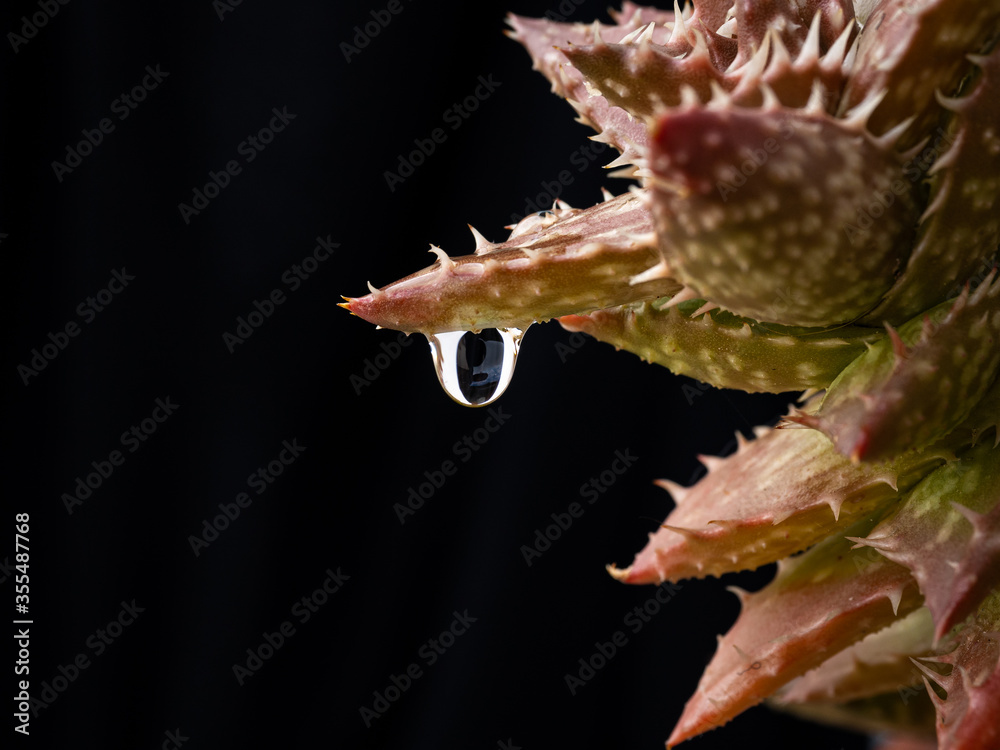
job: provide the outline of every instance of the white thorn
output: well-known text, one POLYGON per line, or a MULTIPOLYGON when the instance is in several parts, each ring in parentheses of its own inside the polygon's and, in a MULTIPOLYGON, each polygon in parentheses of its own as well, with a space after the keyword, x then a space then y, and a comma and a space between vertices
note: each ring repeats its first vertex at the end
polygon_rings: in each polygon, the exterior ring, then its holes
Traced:
POLYGON ((787 47, 780 35, 773 29, 769 29, 767 36, 773 36, 772 46, 773 50, 771 57, 770 67, 779 71, 783 69, 791 66, 791 59, 787 47))
POLYGON ((903 588, 901 587, 888 595, 893 608, 894 615, 898 615, 898 608, 902 598, 903 592, 903 588))
MULTIPOLYGON (((828 51, 821 64, 821 69, 828 70, 831 72, 835 71, 837 66, 835 53, 842 54, 846 48, 846 41, 849 37, 852 25, 848 24, 837 41, 828 51), (824 66, 826 60, 831 61, 825 69, 824 66), (843 45, 840 44, 843 39, 843 45)), ((849 76, 853 68, 862 35, 858 33, 840 63, 840 67, 844 77, 849 76)))
POLYGON ((646 282, 670 277, 670 268, 665 259, 645 271, 630 278, 629 283, 630 286, 635 286, 646 282))
POLYGON ((611 201, 614 197, 606 188, 602 187, 601 190, 604 203, 611 201))
POLYGON ((599 21, 595 20, 592 25, 593 42, 592 43, 596 45, 601 45, 605 43, 601 35, 601 25, 599 21))
POLYGON ((638 28, 621 39, 620 44, 628 44, 640 42, 645 38, 651 39, 655 25, 656 24, 652 22, 645 26, 638 28))
POLYGON ((694 88, 689 84, 681 84, 680 90, 681 106, 684 107, 694 107, 700 105, 700 99, 694 88))
POLYGON ((668 302, 663 305, 661 309, 665 309, 676 306, 691 299, 700 299, 702 296, 689 287, 686 286, 671 298, 668 302))
POLYGON ((476 243, 475 254, 480 254, 492 247, 492 244, 477 230, 469 223, 468 226, 474 237, 476 243))
POLYGON ((440 248, 432 244, 428 252, 435 254, 441 264, 441 269, 446 270, 452 268, 455 264, 447 254, 440 248))
POLYGON ((650 22, 642 31, 636 39, 639 44, 646 44, 651 43, 653 36, 655 26, 655 22, 650 22))
POLYGON ((866 128, 867 122, 871 115, 888 93, 886 88, 880 92, 867 97, 857 105, 845 113, 844 117, 842 121, 845 126, 859 130, 866 128))
POLYGON ((934 93, 937 103, 947 110, 954 113, 960 113, 963 108, 962 106, 964 102, 963 98, 946 97, 939 89, 935 89, 934 93))
POLYGON ((664 479, 659 479, 654 482, 655 485, 669 492, 678 507, 683 503, 685 498, 690 493, 690 488, 685 487, 670 480, 664 479))
POLYGON ((674 26, 667 44, 669 45, 683 41, 687 41, 688 35, 687 27, 683 14, 680 10, 680 4, 678 0, 674 0, 674 26))
POLYGON ((710 81, 711 97, 706 106, 707 109, 720 110, 730 109, 732 102, 732 97, 722 87, 716 80, 710 81))
POLYGON ((769 51, 771 46, 771 38, 774 33, 772 29, 765 34, 761 47, 752 55, 750 59, 739 71, 741 78, 749 80, 757 80, 764 72, 769 55, 769 51))
POLYGON ((802 68, 807 68, 812 66, 819 60, 820 54, 820 33, 821 11, 817 10, 813 17, 806 40, 795 62, 795 67, 802 68))
POLYGON ((809 99, 806 104, 805 111, 808 114, 820 114, 825 112, 825 99, 824 88, 819 79, 817 77, 813 82, 809 99))
POLYGON ((762 111, 771 112, 781 109, 781 103, 774 91, 767 83, 761 82, 760 87, 763 97, 762 111))
POLYGON ((711 311, 719 308, 718 304, 710 302, 706 302, 706 303, 693 312, 690 317, 694 318, 711 311))
POLYGON ((369 280, 366 283, 369 290, 373 297, 377 298, 380 295, 384 293, 379 289, 374 286, 369 280))
POLYGON ((916 115, 912 115, 887 131, 881 136, 874 139, 879 145, 887 150, 893 149, 898 141, 904 133, 916 119, 916 115))

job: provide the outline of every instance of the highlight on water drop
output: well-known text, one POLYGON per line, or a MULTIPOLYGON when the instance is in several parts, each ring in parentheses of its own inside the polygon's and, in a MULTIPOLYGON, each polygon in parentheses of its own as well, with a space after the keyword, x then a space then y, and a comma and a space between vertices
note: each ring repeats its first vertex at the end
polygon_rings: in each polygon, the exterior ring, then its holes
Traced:
POLYGON ((443 389, 456 402, 464 406, 478 407, 490 404, 501 396, 511 381, 524 330, 516 328, 486 329, 480 332, 454 331, 428 335, 434 366, 443 389))

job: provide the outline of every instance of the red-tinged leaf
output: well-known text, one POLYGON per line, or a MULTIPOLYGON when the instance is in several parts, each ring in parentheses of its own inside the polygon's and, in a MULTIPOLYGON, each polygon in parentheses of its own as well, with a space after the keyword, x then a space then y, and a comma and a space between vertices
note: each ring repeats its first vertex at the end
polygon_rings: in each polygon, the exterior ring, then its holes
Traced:
MULTIPOLYGON (((907 569, 888 560, 872 550, 852 550, 850 541, 836 535, 794 559, 782 562, 775 580, 756 594, 741 593, 742 610, 732 629, 721 639, 716 652, 666 745, 670 747, 724 723, 768 697, 776 690, 872 632, 880 630, 919 607, 922 601, 915 582, 907 569)), ((855 532, 869 530, 874 523, 867 519, 851 529, 855 532)))
POLYGON ((532 215, 520 223, 506 243, 494 244, 483 241, 473 255, 449 258, 437 249, 440 259, 431 266, 362 297, 349 299, 342 306, 373 324, 401 331, 430 333, 491 328, 525 328, 532 323, 561 315, 677 293, 679 285, 662 272, 632 284, 630 280, 654 267, 662 268, 645 203, 635 194, 627 193, 587 209, 558 209, 546 218, 532 215))
MULTIPOLYGON (((605 41, 615 43, 641 28, 639 20, 625 18, 622 25, 589 25, 554 22, 547 19, 535 19, 512 15, 507 18, 513 30, 511 36, 525 46, 532 58, 534 66, 548 78, 555 93, 567 99, 585 123, 590 125, 602 134, 600 139, 616 148, 623 156, 622 163, 641 161, 644 157, 648 142, 648 132, 643 122, 634 119, 625 111, 612 105, 600 95, 592 93, 587 89, 583 75, 575 69, 557 48, 572 45, 591 44, 595 42, 595 27, 605 41)), ((663 25, 654 30, 653 40, 660 44, 668 44, 670 33, 663 25)), ((680 49, 685 49, 688 45, 684 40, 680 49)))
POLYGON ((927 689, 936 706, 938 715, 937 728, 939 750, 996 750, 1000 745, 1000 628, 1000 591, 995 591, 984 601, 975 619, 960 632, 957 648, 948 655, 932 660, 952 667, 950 674, 945 676, 920 664, 926 678, 940 685, 947 693, 947 698, 941 699, 927 684, 927 689))
POLYGON ((842 702, 873 697, 883 693, 916 689, 909 686, 921 685, 922 673, 912 664, 911 657, 923 657, 933 653, 934 627, 930 611, 924 606, 882 630, 871 634, 827 660, 823 664, 791 682, 776 695, 774 701, 782 703, 800 703, 829 701, 842 702))
POLYGON ((916 117, 900 147, 908 148, 918 143, 941 122, 942 110, 935 97, 938 91, 953 96, 964 76, 972 70, 966 54, 984 51, 982 47, 1000 31, 1000 0, 882 0, 870 15, 860 36, 858 49, 841 108, 842 113, 874 95, 886 93, 869 122, 875 134, 884 133, 911 117, 916 117))
POLYGON ((938 468, 918 483, 891 517, 882 522, 864 539, 857 539, 858 544, 874 548, 890 559, 910 569, 918 582, 936 624, 935 635, 938 639, 975 612, 986 595, 1000 583, 1000 450, 987 443, 981 443, 960 456, 958 460, 938 468))
POLYGON ((818 16, 818 40, 824 51, 833 45, 845 27, 854 26, 854 8, 851 0, 808 0, 790 3, 785 0, 736 0, 733 9, 733 35, 738 39, 739 51, 737 65, 750 60, 763 45, 768 34, 775 34, 790 54, 797 55, 807 43, 808 32, 813 21, 818 16))
POLYGON ((711 471, 690 489, 664 482, 678 504, 628 568, 620 570, 611 565, 608 572, 625 583, 659 583, 755 568, 798 552, 884 507, 921 477, 941 464, 949 453, 932 451, 910 455, 895 464, 874 467, 854 465, 836 452, 827 438, 812 429, 769 430, 752 443, 743 441, 734 456, 707 461, 711 471))
POLYGON ((882 304, 864 318, 869 324, 896 323, 905 320, 958 293, 961 285, 977 276, 981 280, 989 271, 1000 240, 1000 141, 998 105, 1000 101, 1000 51, 1000 46, 987 56, 971 58, 979 70, 966 95, 941 102, 954 114, 948 129, 939 128, 931 134, 929 142, 909 161, 904 170, 907 179, 916 180, 929 168, 930 197, 918 228, 916 243, 906 267, 882 304))
POLYGON ((908 255, 918 214, 913 185, 903 179, 902 164, 890 145, 873 140, 860 122, 835 120, 823 111, 790 110, 776 105, 755 109, 690 105, 664 112, 654 129, 649 161, 652 208, 661 249, 679 279, 705 299, 739 315, 762 321, 804 326, 829 326, 849 322, 872 309, 893 283, 897 269, 908 255))
POLYGON ((1000 282, 990 275, 970 297, 967 290, 953 303, 945 303, 903 325, 890 339, 878 343, 851 364, 831 386, 816 416, 816 427, 830 436, 840 451, 854 460, 879 461, 931 444, 956 428, 982 399, 1000 371, 1000 282))

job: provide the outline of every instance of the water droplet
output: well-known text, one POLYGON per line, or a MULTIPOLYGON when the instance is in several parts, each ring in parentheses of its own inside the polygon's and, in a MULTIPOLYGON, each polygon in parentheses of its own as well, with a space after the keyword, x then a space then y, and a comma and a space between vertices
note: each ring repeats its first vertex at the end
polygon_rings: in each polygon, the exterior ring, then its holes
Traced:
POLYGON ((438 378, 445 392, 458 403, 466 406, 475 407, 488 405, 501 396, 511 381, 524 330, 515 328, 487 329, 480 332, 455 331, 428 335, 433 359, 438 378))

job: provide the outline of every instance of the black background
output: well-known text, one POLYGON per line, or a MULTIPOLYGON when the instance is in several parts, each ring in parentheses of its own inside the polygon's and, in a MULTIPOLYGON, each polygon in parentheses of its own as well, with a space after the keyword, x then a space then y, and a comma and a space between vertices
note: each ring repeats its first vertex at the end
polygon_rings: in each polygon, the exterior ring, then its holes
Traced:
MULTIPOLYGON (((423 337, 397 350, 395 332, 378 330, 336 307, 341 294, 358 295, 429 264, 428 242, 460 256, 474 249, 467 221, 492 240, 566 169, 574 176, 561 195, 575 206, 596 203, 601 184, 619 194, 627 185, 600 170, 610 151, 580 171, 572 158, 591 134, 531 67, 526 51, 503 35, 505 11, 608 20, 602 3, 484 2, 471 12, 403 0, 400 13, 348 61, 340 46, 387 4, 243 3, 221 17, 212 3, 89 4, 73 0, 15 51, 9 40, 41 6, 18 0, 2 13, 3 144, 1 232, 9 334, 4 351, 4 537, 12 542, 15 512, 30 513, 31 687, 36 696, 82 653, 89 662, 10 746, 157 748, 179 729, 186 747, 306 746, 404 748, 660 748, 739 605, 725 585, 761 586, 770 573, 688 582, 636 634, 622 623, 654 590, 614 583, 603 565, 628 563, 671 504, 655 477, 691 483, 701 470, 695 455, 731 451, 734 431, 774 421, 789 399, 709 390, 591 340, 582 344, 552 322, 529 330, 512 386, 498 404, 506 421, 467 462, 452 447, 484 425, 488 412, 458 407, 438 387, 423 337), (207 547, 194 554, 189 539, 247 488, 247 476, 277 458, 286 439, 306 450, 207 547), (71 515, 61 497, 122 444, 120 435, 150 416, 159 397, 178 407, 71 515), (520 549, 575 501, 585 513, 529 567, 520 549), (287 300, 231 354, 222 337, 278 287, 287 300), (564 680, 619 629, 629 642, 573 696, 564 680), (412 175, 390 191, 384 175, 438 126, 448 136, 412 175), (243 170, 187 224, 177 208, 234 158, 243 170), (459 468, 403 525, 393 508, 450 458, 459 468), (287 620, 296 632, 240 686, 233 669, 287 620), (423 672, 369 729, 360 714, 413 662, 423 672), (18 369, 72 320, 81 330, 26 386, 18 369), (57 178, 53 166, 106 116, 115 126, 72 172, 57 178), (292 612, 296 602, 321 586, 330 568, 350 578, 305 624, 292 612), (283 107, 296 118, 249 164, 238 148, 283 107), (618 450, 637 459, 592 506, 580 498, 580 486, 612 465, 618 450), (313 251, 318 236, 340 245, 294 293, 282 275, 313 251), (464 611, 476 622, 431 666, 420 650, 464 611), (122 269, 135 278, 89 323, 75 311, 122 269), (123 121, 111 104, 144 79, 146 65, 169 73, 123 121), (482 75, 500 84, 456 130, 443 113, 475 92, 482 75), (131 600, 144 611, 97 655, 96 636, 131 600)), ((726 749, 749 742, 777 747, 857 748, 866 741, 758 708, 690 745, 726 749)), ((12 543, 4 547, 4 600, 13 599, 12 543)))

